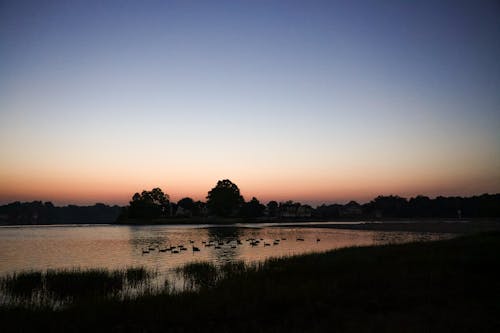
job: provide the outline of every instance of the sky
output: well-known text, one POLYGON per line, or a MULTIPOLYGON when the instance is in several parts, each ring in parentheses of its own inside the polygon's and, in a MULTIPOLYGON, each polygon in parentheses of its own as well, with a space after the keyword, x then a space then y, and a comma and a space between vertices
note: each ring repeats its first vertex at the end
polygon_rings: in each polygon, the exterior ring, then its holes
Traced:
POLYGON ((220 178, 236 182, 247 201, 253 196, 264 202, 292 200, 313 204, 355 201, 365 202, 378 195, 469 195, 500 192, 500 4, 496 1, 242 1, 0 1, 0 202, 43 200, 58 204, 127 203, 135 192, 159 186, 175 200, 188 196, 201 201, 220 178))

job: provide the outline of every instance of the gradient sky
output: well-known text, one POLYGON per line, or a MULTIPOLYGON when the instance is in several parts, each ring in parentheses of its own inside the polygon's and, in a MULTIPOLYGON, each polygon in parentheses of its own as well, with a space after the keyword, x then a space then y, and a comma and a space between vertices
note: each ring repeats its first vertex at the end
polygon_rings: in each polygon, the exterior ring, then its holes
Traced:
POLYGON ((16 200, 50 200, 57 204, 126 203, 134 192, 159 186, 175 200, 188 196, 202 200, 219 179, 229 178, 238 185, 247 200, 256 195, 261 201, 290 199, 308 203, 341 202, 353 199, 363 202, 379 194, 417 195, 465 195, 500 192, 500 6, 498 1, 46 1, 1 1, 0 6, 0 204, 16 200))

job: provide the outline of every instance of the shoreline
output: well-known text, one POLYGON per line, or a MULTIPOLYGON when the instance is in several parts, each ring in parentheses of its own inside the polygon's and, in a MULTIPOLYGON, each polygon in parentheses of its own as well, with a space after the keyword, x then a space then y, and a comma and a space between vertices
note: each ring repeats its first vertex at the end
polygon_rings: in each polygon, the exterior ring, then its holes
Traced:
POLYGON ((49 226, 58 227, 72 226, 76 227, 95 226, 183 226, 203 225, 218 227, 232 226, 237 227, 243 224, 259 225, 273 227, 329 228, 357 230, 382 231, 448 232, 457 233, 479 232, 500 230, 500 218, 464 218, 460 219, 452 218, 401 218, 379 219, 361 219, 350 218, 330 220, 314 219, 282 219, 284 220, 272 219, 218 218, 184 218, 182 219, 165 219, 149 221, 143 220, 128 220, 117 223, 66 223, 44 224, 2 224, 0 227, 26 227, 49 226))
POLYGON ((382 222, 362 222, 358 224, 350 223, 324 224, 290 224, 280 225, 276 227, 298 227, 321 228, 372 231, 389 231, 412 232, 456 233, 461 234, 495 231, 500 231, 500 220, 496 219, 484 220, 451 220, 445 221, 422 221, 392 222, 386 221, 382 222))

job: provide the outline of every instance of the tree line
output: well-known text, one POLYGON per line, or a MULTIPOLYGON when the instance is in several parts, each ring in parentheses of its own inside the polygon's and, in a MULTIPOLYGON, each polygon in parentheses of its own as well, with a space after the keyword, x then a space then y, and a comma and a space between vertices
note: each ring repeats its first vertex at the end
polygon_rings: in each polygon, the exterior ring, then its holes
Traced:
POLYGON ((170 201, 170 197, 159 188, 155 188, 150 191, 145 190, 140 193, 135 193, 132 198, 128 206, 123 209, 120 220, 133 219, 150 219, 180 217, 205 217, 210 215, 227 218, 230 217, 241 217, 254 218, 264 216, 266 207, 262 204, 254 197, 246 203, 237 185, 227 179, 217 181, 217 185, 208 192, 206 202, 196 201, 188 197, 183 198, 176 203, 170 201))
POLYGON ((244 200, 237 185, 227 179, 219 181, 207 194, 206 202, 196 201, 189 197, 183 198, 176 203, 170 201, 170 197, 159 188, 134 194, 128 206, 124 208, 119 220, 135 219, 139 220, 143 219, 205 217, 210 216, 228 218, 239 218, 281 220, 307 219, 360 218, 414 218, 437 217, 459 218, 466 217, 500 217, 500 194, 491 195, 487 194, 465 198, 461 197, 444 197, 440 196, 433 199, 421 195, 408 199, 396 195, 384 196, 379 196, 366 204, 362 204, 352 201, 344 205, 340 204, 322 205, 315 208, 308 205, 293 201, 279 202, 273 200, 264 205, 255 197, 248 201, 244 200))
POLYGON ((207 217, 240 218, 252 220, 288 221, 299 220, 368 219, 403 218, 457 218, 500 217, 500 194, 485 194, 469 197, 447 197, 439 196, 434 199, 420 195, 409 199, 395 195, 379 196, 367 203, 362 204, 352 201, 346 204, 324 204, 314 208, 309 205, 291 201, 279 202, 272 200, 265 205, 253 196, 249 201, 245 201, 237 185, 227 179, 219 181, 207 194, 205 202, 186 197, 172 203, 169 195, 158 188, 134 194, 126 207, 110 206, 100 203, 90 206, 80 206, 72 205, 57 207, 50 202, 35 201, 22 203, 16 202, 0 206, 0 224, 50 224, 93 223, 148 223, 155 219, 171 220, 173 224, 180 218, 193 220, 207 217))
POLYGON ((346 205, 338 205, 338 204, 318 206, 315 211, 315 215, 320 218, 353 217, 357 216, 371 218, 429 218, 433 217, 444 218, 459 218, 500 217, 500 194, 483 194, 478 196, 466 197, 458 197, 460 196, 449 197, 439 196, 433 199, 426 196, 420 195, 409 199, 395 195, 383 196, 379 196, 367 203, 362 205, 352 201, 346 205))
POLYGON ((112 206, 106 205, 102 203, 97 203, 91 206, 83 206, 71 205, 60 207, 54 206, 53 202, 32 201, 34 202, 21 202, 18 201, 0 206, 0 225, 14 224, 21 225, 61 224, 81 224, 94 223, 101 224, 114 223, 121 213, 122 207, 116 205, 112 206))

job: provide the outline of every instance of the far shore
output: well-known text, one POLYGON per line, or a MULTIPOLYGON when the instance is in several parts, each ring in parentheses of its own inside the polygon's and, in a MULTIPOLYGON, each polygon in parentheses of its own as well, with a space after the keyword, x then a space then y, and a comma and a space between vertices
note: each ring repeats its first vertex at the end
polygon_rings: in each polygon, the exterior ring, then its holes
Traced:
MULTIPOLYGON (((215 225, 238 226, 238 224, 270 224, 274 227, 321 228, 379 231, 396 231, 450 233, 456 233, 460 234, 500 230, 500 218, 466 218, 462 219, 444 218, 406 218, 376 219, 349 218, 330 220, 308 219, 275 219, 261 218, 257 219, 235 218, 221 218, 209 217, 207 218, 183 218, 148 220, 138 220, 128 219, 113 223, 105 223, 104 225, 152 226, 159 225, 197 225, 201 224, 210 225, 215 225)), ((0 226, 36 226, 36 224, 3 224, 0 226)), ((93 225, 94 223, 81 223, 81 225, 93 225)), ((42 224, 55 226, 64 224, 42 224)), ((96 224, 103 225, 103 223, 95 223, 96 224)), ((79 223, 70 225, 80 225, 79 223)))
POLYGON ((319 224, 310 223, 306 224, 296 223, 292 224, 288 223, 281 224, 277 227, 291 227, 326 228, 356 230, 379 231, 425 232, 444 233, 461 233, 459 234, 493 231, 500 231, 500 219, 467 219, 461 220, 455 219, 431 219, 427 220, 417 219, 403 219, 398 221, 369 221, 358 223, 319 224))
POLYGON ((247 223, 252 224, 259 224, 274 223, 273 227, 281 227, 328 228, 358 230, 381 231, 433 232, 440 233, 461 233, 459 234, 500 230, 500 218, 466 218, 462 219, 446 218, 414 218, 366 219, 361 219, 349 218, 330 220, 306 219, 267 219, 223 218, 182 218, 180 219, 165 219, 149 221, 143 221, 131 220, 123 221, 117 224, 124 225, 186 225, 205 224, 226 225, 228 226, 247 223))
POLYGON ((121 225, 192 225, 199 224, 237 226, 237 224, 261 224, 272 223, 274 227, 322 228, 346 229, 355 230, 390 231, 438 232, 447 233, 469 233, 500 230, 500 218, 466 218, 462 219, 444 218, 399 218, 377 219, 377 220, 362 218, 349 218, 330 220, 308 219, 287 219, 289 220, 262 218, 257 219, 235 218, 221 218, 209 217, 207 218, 189 218, 161 219, 150 221, 125 220, 116 224, 121 225))
MULTIPOLYGON (((278 219, 260 218, 256 219, 240 218, 226 218, 206 217, 204 218, 180 218, 166 219, 144 220, 129 219, 113 223, 74 223, 42 224, 46 225, 62 226, 69 225, 108 225, 149 226, 172 225, 211 225, 238 226, 238 224, 254 224, 259 225, 272 224, 272 227, 317 228, 326 228, 356 230, 377 231, 425 232, 444 233, 456 233, 460 234, 493 231, 500 231, 500 218, 465 218, 461 219, 447 218, 389 218, 385 219, 347 218, 331 220, 312 219, 278 219)), ((3 224, 0 226, 38 226, 35 224, 3 224)))

